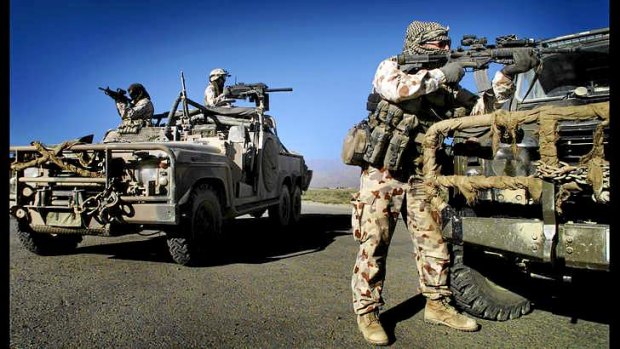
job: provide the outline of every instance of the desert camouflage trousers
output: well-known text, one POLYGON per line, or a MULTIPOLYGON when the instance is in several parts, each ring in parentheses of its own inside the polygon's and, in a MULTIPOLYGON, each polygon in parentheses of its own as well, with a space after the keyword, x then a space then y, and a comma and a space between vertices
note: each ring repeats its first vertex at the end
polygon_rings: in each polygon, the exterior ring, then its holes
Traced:
POLYGON ((397 220, 401 212, 406 219, 407 227, 412 237, 415 260, 419 277, 420 293, 429 298, 434 299, 452 295, 446 283, 450 259, 447 246, 441 235, 437 221, 431 216, 429 204, 425 199, 422 180, 415 177, 410 178, 409 183, 401 182, 391 177, 388 171, 370 167, 364 170, 360 179, 360 190, 352 199, 352 230, 354 239, 360 243, 351 281, 355 314, 364 314, 377 309, 384 304, 381 296, 386 272, 386 260, 389 246, 397 220))

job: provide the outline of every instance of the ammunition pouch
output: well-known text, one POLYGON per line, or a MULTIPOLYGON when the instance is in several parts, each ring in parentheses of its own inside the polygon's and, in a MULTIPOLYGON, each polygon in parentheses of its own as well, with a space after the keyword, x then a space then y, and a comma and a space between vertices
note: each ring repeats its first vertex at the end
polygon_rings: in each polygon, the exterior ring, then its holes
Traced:
POLYGON ((382 100, 380 94, 376 93, 370 93, 368 96, 366 109, 370 112, 374 112, 377 108, 378 103, 382 100))
MULTIPOLYGON (((381 99, 376 105, 375 109, 369 114, 368 121, 364 120, 350 129, 344 141, 341 156, 343 162, 348 165, 363 166, 367 164, 377 168, 385 168, 392 171, 399 170, 402 166, 403 156, 410 143, 410 138, 416 129, 421 125, 416 115, 404 113, 400 107, 385 100, 381 99)), ((368 99, 370 104, 372 97, 372 93, 368 99)))
POLYGON ((411 133, 419 124, 416 115, 405 114, 405 116, 399 123, 394 130, 387 149, 384 161, 384 166, 389 170, 394 171, 400 169, 402 161, 402 157, 409 143, 411 133))
POLYGON ((367 150, 367 148, 370 143, 371 134, 370 127, 365 119, 358 124, 354 126, 348 131, 343 144, 341 155, 342 162, 347 165, 360 166, 364 166, 364 162, 363 157, 367 150))
POLYGON ((118 134, 138 134, 141 128, 147 126, 151 126, 150 120, 134 119, 136 120, 124 119, 121 124, 118 128, 118 134))
POLYGON ((405 122, 403 110, 396 105, 390 103, 385 100, 381 100, 378 104, 374 112, 369 115, 369 124, 372 129, 369 146, 363 159, 375 167, 386 167, 392 170, 396 169, 400 164, 402 154, 409 140, 408 136, 409 126, 417 122, 414 116, 408 117, 405 122))
POLYGON ((377 125, 372 131, 369 144, 366 152, 363 157, 363 160, 367 162, 374 167, 382 167, 385 155, 389 141, 392 134, 386 129, 385 125, 377 125))

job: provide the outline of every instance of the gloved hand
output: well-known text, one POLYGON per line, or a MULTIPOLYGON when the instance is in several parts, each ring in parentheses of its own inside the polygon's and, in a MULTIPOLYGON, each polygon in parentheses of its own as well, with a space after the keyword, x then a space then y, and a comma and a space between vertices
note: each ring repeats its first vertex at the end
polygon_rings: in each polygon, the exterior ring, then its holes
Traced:
POLYGON ((450 62, 443 66, 444 67, 439 68, 443 73, 445 77, 447 84, 458 83, 462 79, 465 74, 464 67, 463 69, 462 65, 456 62, 450 62))
POLYGON ((505 66, 501 69, 501 73, 511 79, 518 74, 526 72, 535 67, 539 64, 539 60, 534 54, 533 50, 520 50, 515 52, 513 56, 514 60, 514 64, 509 65, 505 66))

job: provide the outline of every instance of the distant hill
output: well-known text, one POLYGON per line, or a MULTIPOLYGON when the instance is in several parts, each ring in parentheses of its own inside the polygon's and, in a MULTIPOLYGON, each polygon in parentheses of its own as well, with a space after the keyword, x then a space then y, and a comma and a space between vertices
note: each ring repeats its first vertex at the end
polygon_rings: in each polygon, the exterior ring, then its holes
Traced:
POLYGON ((340 159, 306 159, 308 166, 313 172, 313 177, 309 187, 314 188, 355 188, 359 187, 359 183, 360 167, 344 165, 340 159))

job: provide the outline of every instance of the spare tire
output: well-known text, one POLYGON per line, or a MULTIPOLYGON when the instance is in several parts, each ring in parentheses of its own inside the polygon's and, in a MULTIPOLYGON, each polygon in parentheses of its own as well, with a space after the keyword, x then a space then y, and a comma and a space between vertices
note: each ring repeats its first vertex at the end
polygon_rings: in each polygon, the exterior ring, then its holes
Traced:
POLYGON ((262 152, 262 172, 264 185, 266 190, 270 192, 277 188, 278 180, 278 160, 279 150, 277 144, 273 138, 266 138, 262 152))
POLYGON ((501 321, 518 318, 530 312, 531 310, 531 302, 526 298, 518 294, 504 288, 496 284, 477 270, 465 264, 463 256, 463 246, 453 246, 453 261, 450 271, 450 287, 457 305, 460 309, 474 316, 485 319, 501 321))
MULTIPOLYGON (((496 263, 489 263, 486 259, 480 258, 478 254, 459 245, 452 245, 452 264, 450 270, 450 288, 453 294, 457 307, 474 316, 485 319, 501 321, 518 318, 531 311, 531 302, 526 298, 520 295, 500 286, 491 280, 478 270, 473 266, 499 266, 500 274, 513 276, 514 271, 507 266, 496 263), (484 263, 473 263, 480 260, 484 263), (467 258, 464 258, 467 251, 467 258)), ((458 212, 459 217, 476 217, 475 211, 469 207, 463 207, 458 212)))

